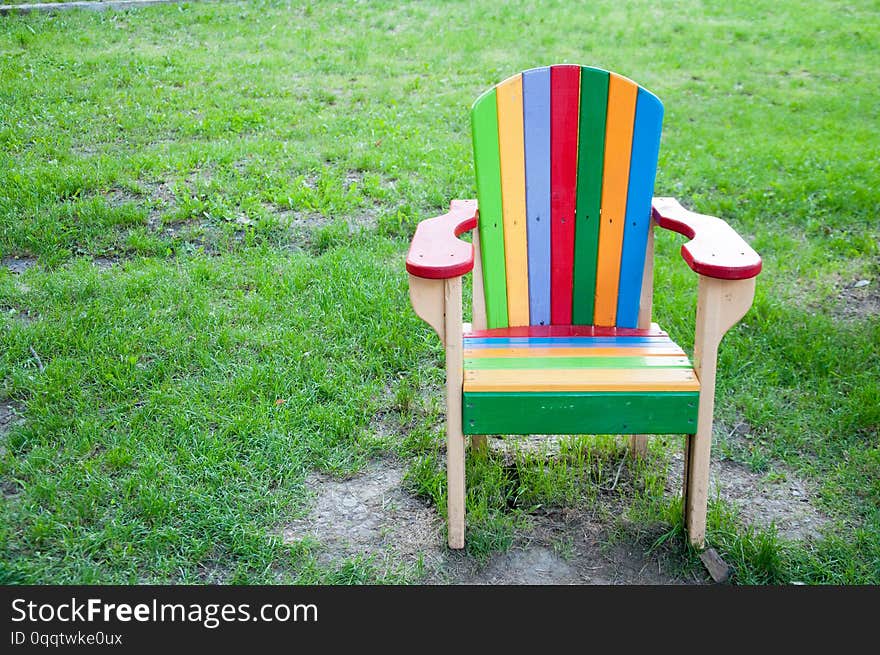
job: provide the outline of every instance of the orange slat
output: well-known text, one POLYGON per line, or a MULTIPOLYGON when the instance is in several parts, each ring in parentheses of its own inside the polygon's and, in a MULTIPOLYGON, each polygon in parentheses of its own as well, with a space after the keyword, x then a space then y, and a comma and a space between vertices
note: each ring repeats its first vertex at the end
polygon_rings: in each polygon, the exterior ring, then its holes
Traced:
POLYGON ((638 87, 634 82, 611 72, 609 83, 609 94, 606 127, 606 141, 601 204, 594 323, 600 326, 612 326, 616 324, 616 316, 622 244, 625 220, 634 119, 638 87))

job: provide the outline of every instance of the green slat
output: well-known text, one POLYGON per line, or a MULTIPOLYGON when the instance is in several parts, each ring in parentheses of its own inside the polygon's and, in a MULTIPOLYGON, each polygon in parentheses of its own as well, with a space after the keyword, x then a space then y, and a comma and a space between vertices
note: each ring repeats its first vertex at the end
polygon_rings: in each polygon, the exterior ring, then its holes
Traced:
POLYGON ((502 213, 502 204, 496 92, 494 88, 474 102, 471 113, 474 156, 479 212, 479 229, 487 323, 488 328, 508 327, 508 318, 502 213))
POLYGON ((463 425, 465 434, 694 434, 696 430, 699 394, 687 392, 655 393, 651 392, 629 393, 599 392, 585 393, 463 393, 463 425))
POLYGON ((664 356, 651 357, 629 356, 622 356, 594 357, 500 357, 468 358, 464 360, 464 370, 515 369, 564 369, 609 368, 631 369, 646 368, 691 368, 692 366, 686 357, 664 356))
POLYGON ((609 72, 582 66, 581 73, 581 86, 575 244, 573 283, 573 324, 593 325, 601 199, 603 174, 607 104, 609 81, 609 72))

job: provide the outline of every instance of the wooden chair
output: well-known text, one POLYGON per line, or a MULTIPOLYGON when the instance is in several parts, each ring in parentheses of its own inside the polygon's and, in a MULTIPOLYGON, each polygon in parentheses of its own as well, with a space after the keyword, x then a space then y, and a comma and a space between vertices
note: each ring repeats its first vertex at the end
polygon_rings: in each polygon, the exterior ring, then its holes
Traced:
POLYGON ((652 198, 664 108, 656 96, 625 77, 590 66, 556 65, 528 70, 505 80, 476 99, 471 112, 478 200, 453 200, 448 213, 419 223, 406 260, 412 307, 437 332, 446 350, 448 546, 464 547, 465 511, 465 434, 478 444, 488 434, 628 434, 635 454, 645 450, 647 434, 686 434, 684 486, 685 520, 691 544, 704 547, 717 352, 721 338, 750 308, 762 260, 724 220, 687 211, 673 198, 652 198), (693 362, 651 319, 653 279, 653 231, 655 224, 690 238, 682 247, 683 258, 699 277, 693 362), (462 276, 474 270, 472 324, 462 324, 462 276), (475 227, 472 244, 456 238, 475 227))

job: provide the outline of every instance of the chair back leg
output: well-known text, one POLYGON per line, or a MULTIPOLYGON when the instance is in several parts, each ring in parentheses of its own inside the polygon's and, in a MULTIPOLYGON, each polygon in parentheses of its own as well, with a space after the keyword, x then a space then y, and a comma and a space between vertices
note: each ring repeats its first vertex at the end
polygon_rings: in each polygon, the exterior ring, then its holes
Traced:
POLYGON ((647 445, 648 435, 642 434, 635 434, 630 436, 629 446, 630 450, 630 454, 633 459, 637 459, 645 457, 647 454, 647 445))
MULTIPOLYGON (((649 225, 642 282, 638 320, 638 329, 649 329, 651 324, 653 299, 654 239, 654 228, 655 224, 652 218, 649 225)), ((647 434, 631 435, 629 445, 632 459, 642 458, 647 455, 647 434)))

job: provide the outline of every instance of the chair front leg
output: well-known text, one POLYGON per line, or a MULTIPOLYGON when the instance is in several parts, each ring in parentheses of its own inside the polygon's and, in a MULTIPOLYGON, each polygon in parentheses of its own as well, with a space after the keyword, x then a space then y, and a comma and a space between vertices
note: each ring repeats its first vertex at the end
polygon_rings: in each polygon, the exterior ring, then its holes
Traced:
POLYGON ((462 424, 463 353, 462 320, 462 278, 458 276, 446 279, 427 279, 409 274, 410 297, 415 313, 432 326, 445 346, 446 362, 446 390, 447 476, 447 512, 448 544, 450 548, 459 549, 464 547, 465 520, 465 440, 462 424))
POLYGON ((701 275, 699 281, 694 352, 694 367, 701 386, 698 410, 697 432, 686 439, 684 482, 684 502, 685 522, 691 544, 702 549, 705 544, 706 523, 712 431, 718 347, 724 334, 744 316, 752 304, 755 292, 755 278, 739 280, 722 280, 701 275))
POLYGON ((462 333, 462 277, 456 277, 445 281, 445 320, 447 432, 447 498, 448 544, 450 548, 459 549, 464 548, 465 520, 465 441, 462 425, 463 352, 462 333))

